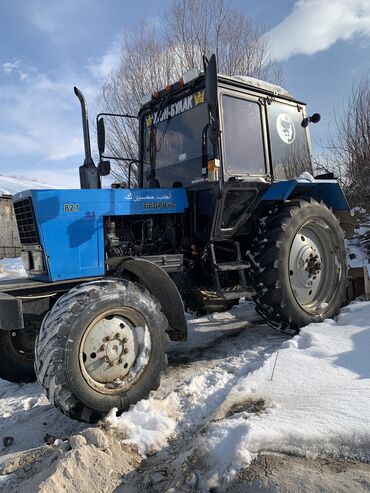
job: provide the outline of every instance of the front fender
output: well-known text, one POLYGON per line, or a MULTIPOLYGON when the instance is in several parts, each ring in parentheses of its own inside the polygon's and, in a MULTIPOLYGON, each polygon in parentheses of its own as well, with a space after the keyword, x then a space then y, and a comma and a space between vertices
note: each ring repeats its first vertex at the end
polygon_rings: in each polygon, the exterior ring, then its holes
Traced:
POLYGON ((117 272, 121 275, 126 271, 137 277, 140 282, 161 304, 162 310, 168 321, 171 330, 170 337, 174 340, 184 340, 187 336, 187 324, 182 299, 176 285, 167 273, 157 265, 147 260, 138 258, 129 258, 122 261, 117 272))

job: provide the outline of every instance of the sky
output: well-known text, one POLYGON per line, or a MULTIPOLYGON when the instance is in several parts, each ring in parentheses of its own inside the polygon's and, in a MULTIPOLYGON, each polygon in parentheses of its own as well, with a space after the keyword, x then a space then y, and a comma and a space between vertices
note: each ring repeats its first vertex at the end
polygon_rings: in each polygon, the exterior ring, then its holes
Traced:
MULTIPOLYGON (((121 39, 125 31, 131 29, 142 17, 160 27, 164 12, 172 0, 139 0, 133 1, 111 0, 0 0, 0 174, 33 178, 58 186, 78 188, 78 166, 84 163, 80 108, 73 91, 75 84, 84 92, 89 104, 90 119, 95 115, 97 97, 104 80, 119 63, 121 39)), ((335 116, 340 117, 352 85, 370 70, 370 0, 233 0, 229 0, 232 5, 254 21, 264 26, 270 41, 272 54, 282 65, 285 88, 300 100, 308 103, 309 113, 319 112, 322 116, 321 123, 310 126, 314 153, 318 153, 330 134, 335 135, 335 116)))

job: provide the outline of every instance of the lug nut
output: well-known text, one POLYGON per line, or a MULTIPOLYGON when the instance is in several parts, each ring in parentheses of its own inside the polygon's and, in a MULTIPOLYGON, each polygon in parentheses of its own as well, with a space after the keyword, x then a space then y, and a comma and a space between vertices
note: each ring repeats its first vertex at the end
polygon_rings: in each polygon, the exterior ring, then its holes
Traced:
POLYGON ((102 344, 99 349, 100 351, 104 351, 105 347, 105 346, 106 345, 102 344))
POLYGON ((117 338, 121 337, 119 336, 121 335, 117 332, 114 337, 117 338))
POLYGON ((114 361, 110 361, 109 364, 110 367, 114 366, 114 361))
POLYGON ((108 342, 110 340, 110 336, 105 336, 107 337, 104 337, 103 341, 106 342, 108 342))
POLYGON ((109 361, 109 360, 108 356, 104 356, 102 359, 104 363, 105 362, 108 363, 109 361))
POLYGON ((125 338, 124 337, 122 341, 124 344, 127 343, 127 339, 125 338))
POLYGON ((126 347, 123 352, 125 353, 123 354, 127 354, 128 353, 128 349, 126 347))
POLYGON ((122 358, 119 358, 118 361, 119 364, 121 364, 123 360, 122 358))

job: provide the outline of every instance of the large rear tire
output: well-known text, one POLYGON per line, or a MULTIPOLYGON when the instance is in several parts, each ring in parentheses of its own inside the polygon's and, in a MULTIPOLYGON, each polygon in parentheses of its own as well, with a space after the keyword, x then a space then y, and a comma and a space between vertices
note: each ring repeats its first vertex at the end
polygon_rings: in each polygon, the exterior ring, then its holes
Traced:
POLYGON ((326 206, 313 200, 309 202, 301 200, 285 203, 270 210, 267 216, 261 220, 259 233, 253 243, 249 258, 251 264, 250 275, 256 294, 254 298, 257 310, 269 325, 287 333, 296 333, 302 326, 334 317, 338 312, 345 299, 347 280, 346 252, 343 233, 338 220, 326 206))
POLYGON ((11 382, 24 383, 33 382, 36 378, 34 370, 34 349, 35 333, 30 330, 24 329, 23 330, 11 331, 0 330, 0 378, 11 382))
POLYGON ((112 407, 117 407, 119 411, 125 411, 133 404, 149 395, 150 391, 158 388, 160 383, 160 373, 166 366, 167 361, 165 349, 168 338, 167 333, 168 323, 159 304, 146 289, 129 281, 113 279, 106 279, 79 285, 59 299, 44 319, 36 344, 36 354, 35 367, 37 378, 51 403, 71 418, 90 423, 98 422, 112 407))

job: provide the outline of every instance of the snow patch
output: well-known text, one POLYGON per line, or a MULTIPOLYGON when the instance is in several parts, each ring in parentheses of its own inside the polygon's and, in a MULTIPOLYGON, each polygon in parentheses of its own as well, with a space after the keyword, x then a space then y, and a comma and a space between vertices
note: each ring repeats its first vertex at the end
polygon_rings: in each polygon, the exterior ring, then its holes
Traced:
POLYGON ((166 399, 159 401, 152 398, 140 401, 127 412, 117 417, 117 408, 112 409, 105 419, 106 424, 119 430, 126 438, 122 439, 124 443, 133 444, 137 446, 140 453, 145 455, 152 452, 157 451, 166 445, 170 436, 174 433, 177 423, 176 417, 180 417, 179 407, 179 403, 175 394, 170 394, 166 399))
POLYGON ((214 465, 214 471, 220 482, 231 479, 243 465, 249 464, 254 455, 261 451, 279 452, 312 457, 325 454, 352 458, 366 461, 370 460, 370 360, 368 354, 370 343, 370 303, 356 302, 344 309, 336 322, 329 320, 303 328, 300 334, 282 344, 281 349, 266 360, 263 366, 240 381, 230 393, 227 399, 233 401, 243 398, 249 393, 270 402, 269 409, 260 415, 244 417, 237 414, 231 418, 213 423, 209 428, 202 447, 208 453, 208 462, 214 465))
POLYGON ((295 178, 294 179, 301 182, 306 181, 304 182, 309 182, 313 183, 317 181, 315 179, 310 173, 306 171, 302 173, 297 177, 295 178))

